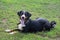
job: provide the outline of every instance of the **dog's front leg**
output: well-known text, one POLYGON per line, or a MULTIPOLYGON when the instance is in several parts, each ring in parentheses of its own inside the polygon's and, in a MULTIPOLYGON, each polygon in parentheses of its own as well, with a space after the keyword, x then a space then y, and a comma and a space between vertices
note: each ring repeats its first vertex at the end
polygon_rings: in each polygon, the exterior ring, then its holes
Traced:
POLYGON ((16 32, 14 31, 21 31, 19 29, 15 29, 11 30, 7 29, 9 30, 4 30, 10 34, 15 34, 16 32))

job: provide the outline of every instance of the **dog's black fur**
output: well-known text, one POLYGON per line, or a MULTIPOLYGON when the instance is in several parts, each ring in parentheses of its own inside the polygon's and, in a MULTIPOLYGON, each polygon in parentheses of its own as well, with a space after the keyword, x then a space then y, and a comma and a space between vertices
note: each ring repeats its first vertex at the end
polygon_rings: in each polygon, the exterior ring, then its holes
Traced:
MULTIPOLYGON (((24 14, 26 18, 25 21, 25 23, 23 23, 27 26, 23 27, 23 30, 20 31, 25 32, 32 32, 45 31, 49 31, 53 28, 54 28, 53 24, 54 25, 57 23, 54 21, 50 22, 47 20, 43 18, 37 18, 36 20, 32 20, 30 19, 31 15, 30 13, 26 11, 24 12, 25 11, 21 11, 17 13, 20 19, 22 18, 20 17, 24 14)), ((18 26, 20 24, 19 22, 18 26)))

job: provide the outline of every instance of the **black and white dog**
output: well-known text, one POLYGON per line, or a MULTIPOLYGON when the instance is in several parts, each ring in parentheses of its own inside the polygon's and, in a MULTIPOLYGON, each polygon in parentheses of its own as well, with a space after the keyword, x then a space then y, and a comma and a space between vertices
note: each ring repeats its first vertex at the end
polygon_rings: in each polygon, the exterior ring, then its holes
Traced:
POLYGON ((32 20, 30 19, 31 15, 29 12, 25 11, 20 11, 17 13, 20 19, 20 22, 18 24, 18 28, 13 30, 10 30, 10 32, 16 31, 27 32, 32 32, 45 31, 50 31, 53 27, 54 29, 54 27, 56 24, 56 22, 54 21, 49 22, 49 21, 43 18, 37 18, 36 20, 32 20))

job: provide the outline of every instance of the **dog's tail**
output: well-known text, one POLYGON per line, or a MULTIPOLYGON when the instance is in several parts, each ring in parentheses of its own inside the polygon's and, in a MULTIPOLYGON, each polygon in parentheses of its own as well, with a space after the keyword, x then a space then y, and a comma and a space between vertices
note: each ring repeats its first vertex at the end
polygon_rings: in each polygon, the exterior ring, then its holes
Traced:
POLYGON ((56 22, 55 21, 51 21, 50 25, 51 23, 51 28, 54 28, 56 24, 56 22))

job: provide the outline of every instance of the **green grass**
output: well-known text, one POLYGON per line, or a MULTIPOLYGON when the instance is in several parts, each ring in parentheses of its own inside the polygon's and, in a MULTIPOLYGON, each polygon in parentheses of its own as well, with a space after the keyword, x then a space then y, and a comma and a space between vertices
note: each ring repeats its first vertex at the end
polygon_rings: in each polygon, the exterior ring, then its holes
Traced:
POLYGON ((60 0, 0 0, 0 40, 60 40, 60 0), (56 27, 52 30, 49 32, 44 32, 30 33, 25 33, 27 34, 17 32, 16 34, 11 35, 5 32, 4 30, 8 28, 11 29, 17 28, 16 27, 19 20, 18 15, 17 17, 17 12, 21 10, 25 10, 31 13, 32 14, 31 19, 36 19, 34 18, 40 17, 48 19, 50 21, 55 20, 57 23, 56 27))

